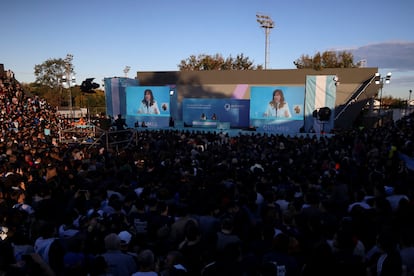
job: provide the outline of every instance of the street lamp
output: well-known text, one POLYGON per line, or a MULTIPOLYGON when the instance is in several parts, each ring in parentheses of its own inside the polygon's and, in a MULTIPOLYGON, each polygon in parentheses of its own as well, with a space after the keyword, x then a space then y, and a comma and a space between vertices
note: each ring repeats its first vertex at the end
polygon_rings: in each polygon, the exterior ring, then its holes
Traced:
POLYGON ((407 104, 408 112, 407 114, 411 113, 411 107, 410 102, 411 104, 411 97, 412 91, 410 88, 409 92, 409 96, 407 104))
POLYGON ((261 25, 259 26, 265 29, 265 65, 264 69, 267 69, 268 61, 269 43, 270 45, 269 39, 270 29, 274 28, 275 25, 274 22, 268 15, 256 14, 257 22, 261 25))
POLYGON ((391 72, 387 73, 388 74, 384 77, 381 77, 380 73, 378 71, 375 75, 375 83, 380 85, 380 100, 379 109, 378 113, 381 118, 382 106, 382 96, 384 83, 385 81, 385 85, 386 84, 390 83, 391 76, 392 74, 391 72))

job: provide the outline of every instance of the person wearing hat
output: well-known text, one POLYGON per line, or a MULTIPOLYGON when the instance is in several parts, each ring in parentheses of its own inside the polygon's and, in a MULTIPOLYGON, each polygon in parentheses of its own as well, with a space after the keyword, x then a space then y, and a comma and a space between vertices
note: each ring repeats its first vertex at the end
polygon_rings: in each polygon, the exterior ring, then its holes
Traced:
POLYGON ((137 266, 135 261, 133 257, 129 255, 122 252, 121 249, 121 240, 117 233, 109 233, 104 239, 104 241, 106 252, 102 254, 109 268, 109 272, 113 275, 130 275, 137 271, 137 266))
POLYGON ((129 255, 133 257, 137 265, 138 265, 138 254, 134 252, 135 250, 131 248, 132 242, 131 244, 132 238, 133 238, 131 233, 127 231, 122 231, 118 233, 118 236, 120 240, 120 250, 125 254, 129 255))

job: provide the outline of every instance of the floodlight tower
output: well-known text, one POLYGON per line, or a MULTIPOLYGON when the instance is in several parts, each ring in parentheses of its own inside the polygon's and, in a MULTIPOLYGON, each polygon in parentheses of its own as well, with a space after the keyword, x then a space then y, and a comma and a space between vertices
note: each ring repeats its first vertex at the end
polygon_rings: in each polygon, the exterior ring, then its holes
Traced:
POLYGON ((73 60, 73 55, 71 54, 67 54, 66 58, 64 59, 65 67, 65 75, 62 76, 62 83, 67 85, 69 90, 69 98, 70 98, 69 102, 70 118, 73 119, 73 115, 72 96, 71 86, 76 84, 76 79, 74 75, 72 62, 73 60))
POLYGON ((125 75, 125 79, 126 78, 128 77, 128 73, 130 70, 130 66, 126 66, 123 71, 124 71, 125 75))
POLYGON ((257 21, 260 25, 260 27, 265 29, 265 64, 264 69, 267 69, 269 52, 269 48, 270 44, 269 39, 270 30, 275 27, 274 21, 269 17, 271 16, 260 14, 256 14, 256 17, 257 21))
POLYGON ((380 73, 378 71, 375 75, 375 84, 380 85, 380 98, 379 109, 378 113, 380 117, 380 121, 382 122, 381 116, 383 104, 382 106, 382 98, 384 82, 386 84, 389 84, 391 79, 392 73, 390 72, 389 71, 385 77, 382 77, 380 73))

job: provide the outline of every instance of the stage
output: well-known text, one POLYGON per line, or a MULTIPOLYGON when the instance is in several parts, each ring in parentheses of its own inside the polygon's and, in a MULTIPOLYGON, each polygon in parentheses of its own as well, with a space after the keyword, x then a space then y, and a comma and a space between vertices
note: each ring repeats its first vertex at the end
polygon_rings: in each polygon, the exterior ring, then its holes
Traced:
POLYGON ((184 132, 197 133, 223 134, 232 137, 241 136, 239 135, 249 136, 253 136, 258 134, 262 136, 278 135, 285 136, 291 136, 295 137, 300 136, 306 136, 327 137, 331 137, 335 134, 329 133, 299 132, 286 134, 282 132, 279 133, 275 132, 269 132, 265 129, 261 128, 250 127, 244 128, 225 128, 223 129, 215 127, 199 127, 185 126, 179 125, 179 126, 160 128, 145 128, 139 127, 132 129, 137 132, 154 131, 160 131, 164 130, 184 132))

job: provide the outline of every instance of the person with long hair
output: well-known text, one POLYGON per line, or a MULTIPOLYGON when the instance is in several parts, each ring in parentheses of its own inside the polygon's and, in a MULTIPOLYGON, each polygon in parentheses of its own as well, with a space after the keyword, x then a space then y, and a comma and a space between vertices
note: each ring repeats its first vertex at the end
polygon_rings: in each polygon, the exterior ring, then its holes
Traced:
POLYGON ((285 98, 282 90, 281 89, 277 89, 273 91, 273 93, 272 100, 269 102, 265 113, 264 112, 264 117, 288 118, 292 117, 291 116, 290 110, 288 104, 285 100, 285 98))
POLYGON ((155 99, 154 98, 152 90, 148 89, 147 88, 144 92, 144 97, 141 102, 138 111, 139 114, 160 114, 160 109, 159 111, 158 105, 155 99))

